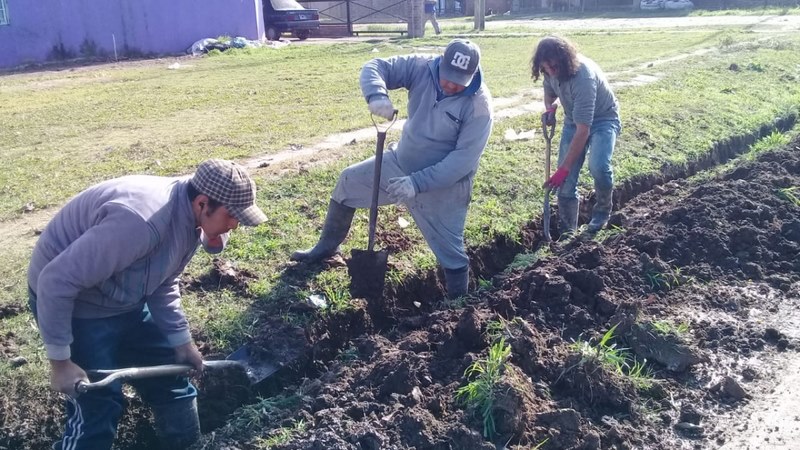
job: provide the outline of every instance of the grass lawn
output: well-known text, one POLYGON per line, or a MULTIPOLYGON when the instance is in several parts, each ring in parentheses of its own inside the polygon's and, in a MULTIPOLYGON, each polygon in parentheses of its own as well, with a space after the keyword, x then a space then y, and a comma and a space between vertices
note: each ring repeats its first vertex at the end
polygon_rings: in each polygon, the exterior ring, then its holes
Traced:
MULTIPOLYGON (((190 172, 198 162, 209 157, 240 158, 281 151, 292 144, 310 144, 331 133, 367 127, 371 122, 357 84, 359 67, 370 58, 420 50, 436 51, 447 39, 396 39, 378 44, 353 44, 293 46, 279 50, 238 51, 197 59, 181 59, 181 69, 167 70, 170 61, 130 63, 0 76, 0 145, 6 158, 0 177, 0 218, 11 227, 28 202, 40 208, 55 207, 93 182, 128 173, 178 174, 190 172)), ((713 142, 754 131, 778 117, 796 114, 800 105, 800 73, 796 59, 800 37, 756 35, 745 30, 723 30, 605 33, 565 33, 617 80, 629 80, 635 75, 651 75, 655 82, 618 88, 624 127, 615 155, 616 181, 659 170, 663 164, 678 164, 708 150, 713 142)), ((246 300, 224 290, 189 293, 185 301, 190 320, 215 350, 223 351, 242 342, 252 325, 251 311, 289 302, 310 292, 324 292, 336 308, 348 308, 346 269, 334 269, 313 275, 302 285, 288 285, 280 279, 291 251, 315 242, 334 181, 343 167, 374 152, 373 142, 360 142, 343 160, 278 179, 259 179, 259 203, 270 219, 263 227, 236 230, 224 257, 259 276, 246 300)), ((479 171, 467 226, 467 244, 474 249, 500 236, 515 240, 529 221, 538 219, 542 204, 543 150, 542 140, 507 142, 502 138, 506 129, 528 130, 537 126, 538 113, 498 120, 479 171)), ((6 418, 1 433, 19 424, 21 410, 35 411, 41 422, 54 420, 57 396, 47 391, 43 349, 27 312, 2 319, 2 329, 30 364, 16 370, 0 360, 0 409, 6 418)), ((536 37, 509 34, 474 38, 481 46, 486 80, 496 98, 519 97, 519 102, 539 102, 540 87, 531 83, 528 64, 536 37)), ((401 282, 404 278, 435 267, 435 261, 414 225, 402 230, 416 246, 393 256, 401 268, 390 274, 390 282, 401 282)), ((0 266, 5 282, 0 304, 18 306, 24 304, 27 250, 12 251, 0 266)), ((367 211, 359 211, 344 250, 366 247, 367 211)), ((389 227, 398 227, 397 218, 412 219, 401 207, 382 208, 380 218, 389 227)), ((199 253, 188 270, 193 276, 208 272, 210 257, 199 253)), ((392 95, 401 110, 405 103, 401 92, 392 95)))
MULTIPOLYGON (((332 133, 366 127, 370 124, 357 82, 360 67, 370 58, 417 51, 440 52, 447 38, 423 40, 396 39, 388 43, 292 46, 278 50, 241 50, 200 59, 181 60, 181 69, 169 70, 170 61, 121 64, 0 77, 0 104, 5 120, 0 129, 0 145, 8 161, 0 175, 0 221, 18 217, 29 203, 39 209, 58 205, 92 183, 123 174, 146 173, 165 175, 190 172, 198 162, 208 157, 240 158, 279 152, 293 145, 309 145, 332 133)), ((575 40, 609 72, 715 43, 720 32, 574 35, 575 40), (624 41, 625 52, 618 51, 624 41)), ((482 47, 485 74, 495 97, 507 97, 533 88, 527 65, 537 38, 508 36, 475 39, 482 47)), ((402 93, 393 96, 400 107, 405 103, 402 93)))

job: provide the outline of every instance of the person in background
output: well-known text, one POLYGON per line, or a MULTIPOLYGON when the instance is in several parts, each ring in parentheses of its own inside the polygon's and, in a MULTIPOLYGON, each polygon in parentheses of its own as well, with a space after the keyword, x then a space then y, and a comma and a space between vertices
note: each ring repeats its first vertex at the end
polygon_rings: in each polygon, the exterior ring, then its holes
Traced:
POLYGON ((425 20, 423 23, 423 29, 428 20, 431 22, 436 34, 438 35, 442 33, 441 32, 437 19, 436 12, 437 4, 437 0, 424 0, 424 6, 425 20))
MULTIPOLYGON (((383 158, 379 191, 379 204, 401 203, 406 205, 444 271, 448 298, 457 298, 467 293, 469 281, 469 259, 466 253, 463 234, 475 176, 493 125, 492 100, 479 65, 480 51, 476 44, 468 40, 456 39, 449 43, 442 56, 428 55, 406 55, 368 61, 361 71, 360 84, 370 112, 390 120, 396 112, 387 91, 402 88, 408 89, 408 117, 397 147, 390 146, 383 158)), ((345 168, 334 188, 320 239, 313 248, 295 252, 291 259, 312 262, 327 258, 338 252, 340 243, 346 238, 356 208, 368 208, 371 202, 375 157, 345 168)))
POLYGON ((579 204, 577 185, 579 173, 588 154, 588 169, 594 181, 595 200, 588 231, 594 234, 607 224, 612 209, 613 173, 611 162, 616 140, 621 130, 619 104, 603 72, 594 61, 578 53, 576 46, 562 37, 548 36, 539 41, 531 62, 532 76, 535 82, 543 75, 544 101, 545 111, 542 116, 542 121, 548 125, 556 124, 557 99, 564 109, 564 123, 562 128, 558 159, 558 168, 546 184, 558 190, 558 213, 560 234, 577 231, 579 204))
MULTIPOLYGON (((71 199, 48 224, 35 246, 28 271, 29 303, 39 328, 50 364, 51 388, 68 395, 66 424, 62 440, 52 448, 75 449, 111 449, 125 404, 121 383, 117 381, 109 386, 77 395, 76 387, 79 382, 89 382, 87 370, 184 363, 199 371, 203 368, 202 356, 193 342, 181 302, 179 277, 200 245, 213 254, 223 250, 229 232, 240 225, 256 226, 267 219, 255 203, 256 186, 242 167, 225 160, 209 160, 202 163, 193 176, 172 178, 137 175, 118 178, 92 186, 71 199)), ((163 447, 172 450, 186 448, 200 437, 196 400, 196 390, 187 377, 170 376, 138 380, 131 383, 153 411, 157 434, 163 447)))

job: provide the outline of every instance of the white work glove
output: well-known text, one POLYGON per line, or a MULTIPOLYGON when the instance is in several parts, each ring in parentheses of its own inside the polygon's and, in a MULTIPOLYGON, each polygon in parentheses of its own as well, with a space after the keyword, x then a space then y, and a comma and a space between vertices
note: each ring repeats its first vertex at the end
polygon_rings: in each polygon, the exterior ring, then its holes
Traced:
POLYGON ((371 113, 389 120, 393 118, 395 110, 391 101, 388 96, 379 95, 372 98, 369 102, 368 106, 371 113))
POLYGON ((389 179, 387 190, 390 200, 396 203, 401 203, 406 202, 414 198, 416 194, 416 191, 413 182, 409 176, 405 176, 403 177, 398 177, 389 179))

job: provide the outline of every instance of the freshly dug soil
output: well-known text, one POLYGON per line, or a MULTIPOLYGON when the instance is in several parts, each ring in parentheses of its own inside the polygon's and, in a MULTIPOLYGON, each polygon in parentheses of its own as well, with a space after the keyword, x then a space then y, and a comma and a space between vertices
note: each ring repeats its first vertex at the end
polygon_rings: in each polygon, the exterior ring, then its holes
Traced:
POLYGON ((301 422, 292 440, 276 447, 285 450, 326 449, 632 449, 706 448, 726 443, 736 419, 730 413, 763 394, 772 383, 770 362, 780 353, 797 351, 797 341, 782 326, 786 315, 800 305, 800 150, 796 141, 784 150, 764 154, 716 176, 701 180, 668 182, 634 198, 612 217, 612 228, 594 239, 586 234, 554 243, 547 253, 529 266, 495 275, 490 289, 481 290, 462 304, 429 301, 434 295, 392 300, 391 327, 369 328, 371 324, 388 322, 386 317, 369 317, 364 310, 333 319, 308 332, 308 345, 317 350, 328 349, 330 358, 318 358, 314 377, 290 388, 300 393, 300 404, 249 436, 216 436, 215 447, 256 448, 255 442, 301 422), (493 401, 489 404, 494 432, 486 433, 486 414, 456 396, 458 390, 477 377, 464 374, 475 362, 485 362, 492 346, 508 345, 510 352, 491 386, 493 401), (622 350, 628 360, 617 367, 591 355, 599 348, 622 350), (631 376, 634 359, 650 377, 631 376), (600 347, 602 336, 613 327, 611 337, 600 347), (415 300, 423 304, 417 309, 407 307, 415 300))
MULTIPOLYGON (((735 430, 748 426, 741 407, 765 396, 776 382, 773 376, 787 359, 796 360, 798 331, 790 328, 800 315, 800 148, 797 141, 783 150, 767 153, 717 175, 660 183, 641 194, 627 190, 614 196, 626 204, 612 216, 611 227, 598 236, 579 235, 537 250, 535 262, 494 276, 491 283, 462 302, 442 302, 440 275, 430 271, 399 286, 387 285, 382 299, 356 300, 354 309, 324 316, 308 303, 266 305, 250 346, 254 360, 279 364, 280 370, 256 387, 242 374, 207 374, 200 382, 199 408, 204 435, 196 449, 258 449, 269 443, 279 450, 332 449, 625 449, 736 448, 735 430), (475 370, 505 346, 507 350, 489 387, 491 401, 479 407, 456 394, 480 378, 475 370), (292 324, 280 319, 285 310, 310 320, 292 324), (622 358, 617 366, 596 356, 598 352, 622 358), (630 376, 637 367, 648 377, 630 376), (280 437, 292 429, 291 439, 280 437)), ((472 252, 472 271, 484 277, 499 270, 517 253, 536 250, 541 232, 536 223, 519 243, 503 241, 472 252)), ((156 448, 150 415, 134 396, 119 431, 117 449, 156 448)), ((254 276, 220 259, 206 278, 185 281, 186 289, 212 289, 224 286, 245 295, 254 276)), ((287 266, 280 282, 299 286, 310 272, 345 263, 339 257, 316 267, 287 266)), ((30 435, 15 437, 13 448, 44 448, 58 433, 55 422, 32 442, 30 435)), ((384 247, 404 246, 402 229, 379 228, 384 247)), ((222 356, 201 345, 209 360, 222 356)), ((0 340, 10 349, 13 335, 0 340)))

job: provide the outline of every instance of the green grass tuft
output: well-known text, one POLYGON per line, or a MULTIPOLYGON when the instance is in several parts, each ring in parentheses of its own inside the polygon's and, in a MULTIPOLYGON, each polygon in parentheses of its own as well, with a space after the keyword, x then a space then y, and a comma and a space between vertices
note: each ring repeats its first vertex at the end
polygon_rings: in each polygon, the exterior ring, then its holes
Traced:
POLYGON ((777 190, 777 195, 781 198, 788 201, 796 207, 800 207, 800 187, 796 186, 785 188, 777 190))
POLYGON ((687 335, 690 330, 688 322, 682 322, 677 324, 672 321, 666 320, 658 320, 652 322, 651 325, 654 330, 663 335, 672 335, 678 337, 682 337, 687 335))
POLYGON ((465 403, 470 408, 478 412, 482 419, 484 436, 491 440, 495 434, 495 421, 493 412, 496 395, 496 387, 503 373, 506 362, 511 353, 511 346, 505 343, 505 338, 490 346, 487 358, 476 361, 466 369, 464 376, 472 380, 467 385, 460 388, 456 391, 456 398, 465 403))

